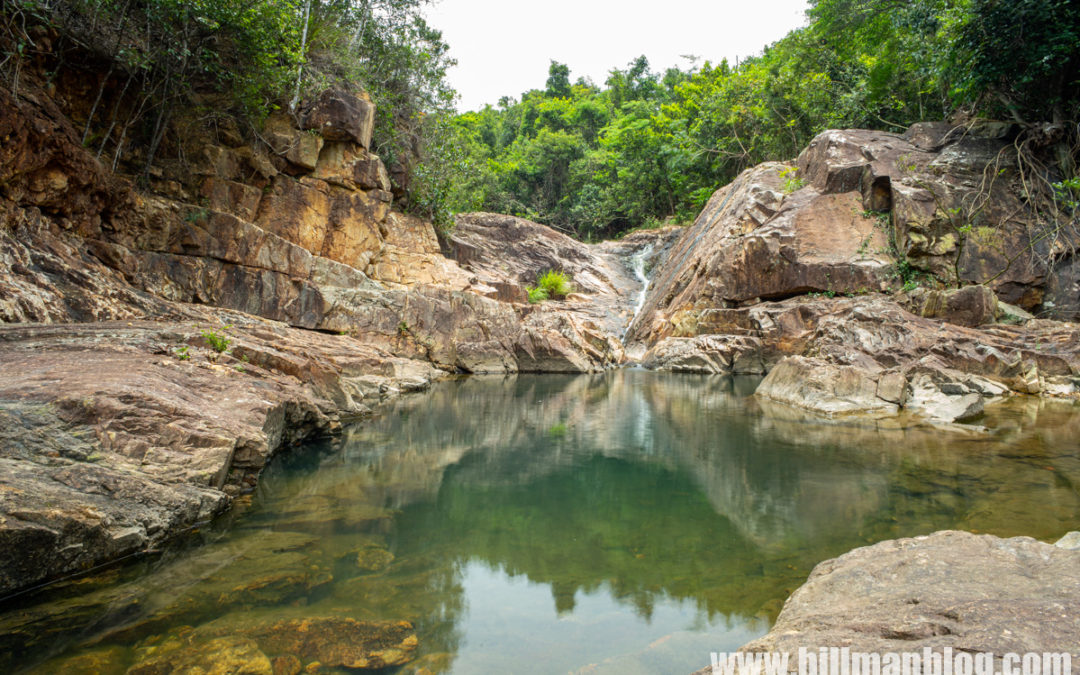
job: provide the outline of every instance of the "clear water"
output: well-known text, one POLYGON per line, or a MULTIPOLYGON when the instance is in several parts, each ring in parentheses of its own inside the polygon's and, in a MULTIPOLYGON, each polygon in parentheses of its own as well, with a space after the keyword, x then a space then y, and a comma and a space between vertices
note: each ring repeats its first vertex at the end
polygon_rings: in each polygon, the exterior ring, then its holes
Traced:
POLYGON ((707 664, 710 651, 733 649, 767 631, 785 599, 819 562, 866 543, 954 528, 1051 540, 1080 525, 1080 415, 1076 406, 1026 399, 990 410, 980 429, 944 431, 907 420, 828 422, 785 407, 765 407, 750 396, 757 381, 627 370, 592 376, 475 377, 442 384, 427 392, 399 400, 332 442, 284 457, 267 470, 256 494, 227 521, 198 534, 193 545, 147 561, 52 588, 0 613, 0 672, 122 673, 169 644, 184 644, 211 660, 220 658, 220 636, 253 636, 253 627, 272 620, 332 617, 413 622, 419 642, 413 660, 389 673, 688 673, 707 664))

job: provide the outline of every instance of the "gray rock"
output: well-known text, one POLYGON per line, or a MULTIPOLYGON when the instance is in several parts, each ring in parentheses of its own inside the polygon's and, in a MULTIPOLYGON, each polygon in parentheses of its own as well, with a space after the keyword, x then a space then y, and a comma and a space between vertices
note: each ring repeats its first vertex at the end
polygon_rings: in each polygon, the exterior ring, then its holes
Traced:
POLYGON ((933 420, 949 423, 970 421, 983 413, 984 407, 984 398, 980 393, 970 392, 967 387, 955 382, 935 382, 935 376, 928 373, 918 373, 911 378, 910 382, 912 394, 907 403, 906 407, 920 413, 933 420))
POLYGON ((1065 535, 1055 543, 1055 546, 1071 550, 1080 551, 1080 531, 1072 531, 1065 535))
POLYGON ((816 359, 801 357, 789 357, 780 362, 763 380, 754 395, 829 415, 855 413, 883 413, 892 414, 898 411, 898 405, 877 396, 878 385, 876 376, 872 373, 856 367, 832 364, 816 359))
POLYGON ((807 581, 787 600, 771 633, 742 647, 743 651, 777 651, 790 653, 795 663, 799 647, 844 646, 858 652, 919 651, 927 647, 938 653, 947 646, 955 651, 1009 653, 1070 651, 1074 660, 1080 657, 1080 554, 1021 536, 1009 539, 946 530, 924 537, 886 541, 854 550, 816 566, 807 581))
POLYGON ((1019 324, 1023 324, 1031 320, 1036 319, 1034 315, 1015 305, 998 300, 995 318, 999 323, 1019 324))

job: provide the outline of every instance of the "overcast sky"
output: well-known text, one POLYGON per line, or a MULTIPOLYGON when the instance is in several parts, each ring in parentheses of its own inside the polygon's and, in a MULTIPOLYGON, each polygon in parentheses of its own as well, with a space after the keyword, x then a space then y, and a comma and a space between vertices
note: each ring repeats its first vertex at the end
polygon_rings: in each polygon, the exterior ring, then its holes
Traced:
POLYGON ((655 72, 674 65, 688 67, 681 55, 694 55, 715 63, 726 57, 733 65, 736 59, 759 53, 763 47, 778 40, 794 28, 804 25, 807 0, 654 0, 648 3, 604 0, 439 0, 425 11, 431 25, 441 30, 459 65, 448 74, 450 82, 460 94, 459 110, 475 110, 506 95, 519 98, 522 92, 545 86, 550 59, 569 64, 572 82, 582 75, 602 85, 612 67, 623 68, 638 55, 645 54, 655 72))

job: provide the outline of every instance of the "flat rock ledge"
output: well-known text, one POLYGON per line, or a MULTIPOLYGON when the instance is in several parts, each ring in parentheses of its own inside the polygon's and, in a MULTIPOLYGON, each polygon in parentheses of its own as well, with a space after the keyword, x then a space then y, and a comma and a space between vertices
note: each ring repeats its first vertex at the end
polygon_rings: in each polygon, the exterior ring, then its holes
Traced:
POLYGON ((786 652, 794 669, 800 648, 840 647, 863 653, 914 652, 929 648, 936 654, 949 647, 956 653, 1070 653, 1075 664, 1080 657, 1080 552, 1036 541, 1028 537, 1003 538, 957 531, 942 531, 926 536, 886 541, 856 549, 815 566, 806 583, 787 600, 771 632, 741 648, 745 652, 786 652))
POLYGON ((0 476, 0 598, 39 583, 160 547, 166 540, 223 512, 237 495, 252 488, 269 458, 283 447, 338 430, 345 421, 400 393, 424 388, 445 374, 426 362, 393 356, 385 349, 344 336, 297 329, 238 313, 191 308, 191 314, 173 321, 119 321, 88 324, 0 325, 0 476), (203 336, 215 332, 229 341, 227 350, 215 351, 203 336))

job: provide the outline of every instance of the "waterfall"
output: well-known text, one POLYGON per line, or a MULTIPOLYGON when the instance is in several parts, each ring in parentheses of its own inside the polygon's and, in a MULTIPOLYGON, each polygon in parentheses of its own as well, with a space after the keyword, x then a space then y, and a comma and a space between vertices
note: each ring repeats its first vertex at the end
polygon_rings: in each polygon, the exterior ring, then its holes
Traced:
POLYGON ((622 336, 624 342, 645 303, 650 281, 645 272, 646 261, 653 251, 654 244, 650 243, 632 255, 630 259, 631 268, 635 276, 642 284, 632 316, 622 336))

